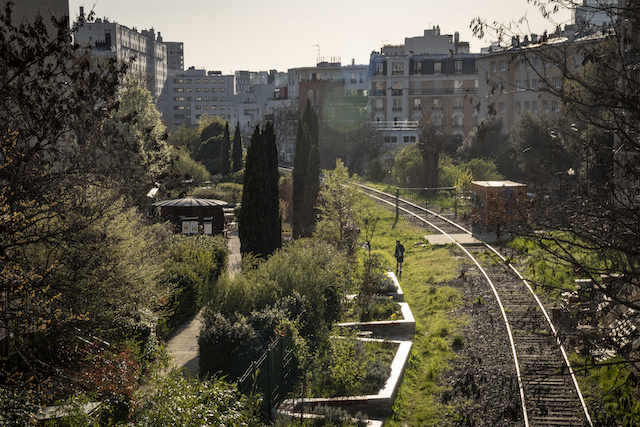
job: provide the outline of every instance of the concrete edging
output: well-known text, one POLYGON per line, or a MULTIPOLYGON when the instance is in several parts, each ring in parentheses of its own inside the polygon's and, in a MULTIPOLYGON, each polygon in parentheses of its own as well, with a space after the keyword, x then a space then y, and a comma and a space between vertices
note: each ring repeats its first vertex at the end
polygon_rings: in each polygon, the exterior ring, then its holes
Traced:
MULTIPOLYGON (((300 400, 287 400, 281 405, 284 407, 292 408, 298 417, 302 408, 309 409, 321 406, 337 406, 352 413, 361 412, 371 416, 381 416, 391 414, 392 407, 403 379, 405 371, 407 367, 413 343, 409 341, 391 340, 399 345, 391 365, 391 373, 384 386, 376 395, 354 396, 344 396, 332 398, 315 398, 300 400)), ((360 338, 361 340, 384 341, 379 339, 360 338)), ((286 412, 277 411, 280 414, 285 416, 286 412)))

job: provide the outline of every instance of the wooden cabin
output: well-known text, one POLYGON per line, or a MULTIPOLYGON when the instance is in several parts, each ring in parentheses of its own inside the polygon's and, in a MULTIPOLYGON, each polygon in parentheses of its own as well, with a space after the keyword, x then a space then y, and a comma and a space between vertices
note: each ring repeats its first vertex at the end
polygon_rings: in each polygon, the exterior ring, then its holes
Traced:
POLYGON ((526 189, 526 185, 511 181, 474 181, 472 184, 472 215, 473 225, 489 230, 493 230, 499 233, 504 230, 504 228, 518 220, 522 211, 525 207, 525 203, 527 196, 526 189))

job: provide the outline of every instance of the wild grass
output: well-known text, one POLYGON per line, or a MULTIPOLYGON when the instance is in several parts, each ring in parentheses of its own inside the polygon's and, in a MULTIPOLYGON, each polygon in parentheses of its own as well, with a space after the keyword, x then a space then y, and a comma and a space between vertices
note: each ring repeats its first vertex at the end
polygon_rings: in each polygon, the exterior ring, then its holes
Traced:
POLYGON ((395 213, 372 204, 367 207, 378 219, 376 231, 371 243, 373 253, 377 254, 386 268, 395 272, 396 263, 393 257, 396 240, 400 240, 406 248, 402 275, 400 281, 405 297, 410 306, 416 321, 416 333, 413 338, 414 344, 407 371, 394 406, 393 414, 386 422, 385 426, 420 426, 439 425, 445 411, 437 397, 443 388, 438 382, 450 367, 450 362, 456 357, 452 347, 454 343, 458 346, 462 345, 461 332, 465 319, 455 318, 451 313, 453 309, 464 304, 463 296, 459 291, 447 285, 448 281, 457 277, 464 261, 454 257, 448 247, 437 248, 426 244, 423 237, 426 233, 425 229, 412 225, 401 218, 394 228, 395 213))

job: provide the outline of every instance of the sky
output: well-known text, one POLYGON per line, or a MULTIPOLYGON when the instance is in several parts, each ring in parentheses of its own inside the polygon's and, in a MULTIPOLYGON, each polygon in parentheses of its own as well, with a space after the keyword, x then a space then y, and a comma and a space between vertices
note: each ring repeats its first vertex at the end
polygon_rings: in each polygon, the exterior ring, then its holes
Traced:
POLYGON ((477 16, 489 22, 515 23, 523 17, 528 19, 519 25, 522 33, 542 33, 545 29, 552 31, 556 26, 570 23, 571 13, 565 9, 552 16, 553 22, 543 19, 537 9, 525 0, 406 0, 396 2, 387 0, 325 0, 312 2, 303 0, 115 0, 69 0, 71 20, 77 17, 81 5, 86 13, 93 8, 98 18, 107 17, 110 21, 139 30, 152 28, 161 33, 164 41, 184 42, 185 66, 221 71, 226 75, 238 70, 262 71, 271 70, 285 71, 290 68, 315 66, 318 56, 329 60, 338 56, 343 64, 368 64, 370 53, 385 44, 403 44, 405 37, 423 36, 424 30, 439 25, 442 34, 460 33, 460 40, 470 42, 472 53, 491 43, 491 39, 480 40, 473 35, 470 24, 477 16))

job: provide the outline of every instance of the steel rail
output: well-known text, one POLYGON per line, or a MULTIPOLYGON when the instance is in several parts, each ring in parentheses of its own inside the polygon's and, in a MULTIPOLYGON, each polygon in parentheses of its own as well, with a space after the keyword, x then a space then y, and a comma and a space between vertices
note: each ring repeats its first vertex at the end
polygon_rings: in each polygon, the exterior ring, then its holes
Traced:
MULTIPOLYGON (((467 249, 449 234, 431 222, 404 208, 400 207, 397 208, 420 220, 444 235, 460 248, 474 262, 489 284, 496 298, 506 325, 514 360, 522 404, 525 426, 529 427, 524 391, 515 344, 510 325, 503 305, 496 288, 484 269, 467 249)), ((551 330, 563 357, 564 362, 567 367, 587 421, 591 427, 593 427, 593 423, 568 356, 548 313, 541 301, 525 278, 517 270, 503 255, 492 246, 482 240, 482 244, 499 257, 502 261, 506 263, 519 279, 521 280, 535 300, 538 306, 541 310, 551 330)), ((434 216, 442 220, 455 227, 466 234, 472 235, 473 233, 462 226, 441 215, 406 200, 399 199, 405 204, 434 216)), ((362 188, 383 195, 388 198, 395 199, 395 196, 361 184, 356 184, 362 188)), ((395 207, 395 203, 389 201, 373 195, 365 193, 370 197, 395 207)))

